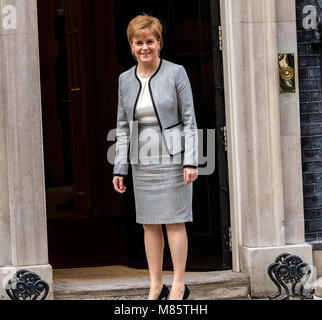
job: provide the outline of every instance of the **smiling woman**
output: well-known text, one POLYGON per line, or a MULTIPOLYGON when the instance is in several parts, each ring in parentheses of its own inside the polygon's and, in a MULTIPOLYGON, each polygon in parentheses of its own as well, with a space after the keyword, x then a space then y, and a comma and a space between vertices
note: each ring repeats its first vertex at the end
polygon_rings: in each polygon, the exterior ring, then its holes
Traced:
POLYGON ((145 246, 150 275, 150 287, 149 300, 160 300, 169 297, 170 300, 186 299, 189 295, 190 291, 184 283, 184 276, 187 258, 188 244, 185 223, 193 221, 192 212, 192 205, 193 183, 198 177, 198 138, 192 91, 189 79, 184 67, 160 58, 160 52, 162 48, 162 25, 158 19, 144 14, 136 17, 129 23, 127 31, 129 44, 137 65, 119 76, 119 100, 117 120, 117 137, 113 184, 116 191, 122 194, 127 190, 123 180, 128 173, 129 164, 131 164, 136 208, 136 222, 143 225, 145 246), (151 164, 149 159, 139 157, 138 163, 132 161, 133 141, 134 134, 130 133, 130 127, 133 121, 139 121, 138 136, 134 138, 138 143, 137 154, 142 155, 144 137, 146 130, 152 130, 157 138, 153 140, 151 150, 160 150, 163 141, 167 146, 167 156, 179 155, 182 161, 174 163, 173 159, 165 164, 162 160, 164 155, 158 154, 151 164), (168 288, 162 282, 162 266, 164 243, 162 224, 166 225, 168 238, 174 269, 174 277, 170 294, 168 288), (185 142, 180 139, 174 142, 175 148, 173 153, 169 141, 163 137, 166 131, 174 128, 178 129, 185 142), (129 145, 131 146, 130 159, 127 159, 129 145))

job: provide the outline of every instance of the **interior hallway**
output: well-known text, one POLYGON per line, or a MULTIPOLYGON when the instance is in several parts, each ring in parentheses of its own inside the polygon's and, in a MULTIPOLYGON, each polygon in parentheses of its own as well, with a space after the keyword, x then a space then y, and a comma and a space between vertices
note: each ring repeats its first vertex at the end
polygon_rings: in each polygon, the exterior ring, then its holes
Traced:
POLYGON ((126 230, 122 217, 96 217, 80 213, 75 210, 57 210, 56 205, 61 204, 69 200, 72 194, 72 187, 64 186, 65 187, 50 188, 46 188, 47 214, 48 244, 49 250, 49 262, 54 269, 67 269, 77 267, 91 267, 115 265, 128 265, 126 230))

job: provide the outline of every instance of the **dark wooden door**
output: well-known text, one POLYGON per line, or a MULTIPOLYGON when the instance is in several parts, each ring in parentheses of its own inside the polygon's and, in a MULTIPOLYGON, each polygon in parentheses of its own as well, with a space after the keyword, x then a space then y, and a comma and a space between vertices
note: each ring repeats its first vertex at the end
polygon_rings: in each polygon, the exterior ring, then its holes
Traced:
MULTIPOLYGON (((231 255, 229 245, 229 229, 230 225, 229 212, 227 157, 224 143, 225 125, 224 93, 223 82, 222 55, 220 48, 218 35, 220 22, 219 0, 188 0, 184 1, 162 0, 139 0, 135 1, 115 0, 116 31, 120 36, 117 43, 119 61, 126 69, 132 66, 134 62, 130 54, 125 32, 128 22, 135 16, 143 12, 159 17, 164 27, 164 49, 162 53, 162 57, 185 67, 189 76, 193 90, 196 116, 199 129, 204 129, 204 147, 207 143, 206 134, 206 129, 216 129, 216 168, 212 175, 201 176, 194 184, 194 196, 193 201, 194 223, 186 223, 189 240, 189 252, 187 264, 187 270, 219 270, 231 268, 231 255)), ((143 243, 143 231, 135 225, 133 202, 134 200, 133 193, 129 192, 127 196, 127 211, 130 221, 129 231, 131 235, 132 250, 130 250, 130 260, 134 266, 146 265, 143 243)), ((171 268, 170 251, 166 240, 165 259, 165 268, 171 268)), ((132 182, 130 177, 127 185, 131 186, 132 182)))
POLYGON ((64 0, 64 7, 65 19, 66 41, 67 65, 68 89, 67 105, 69 110, 72 167, 72 175, 74 194, 75 211, 88 214, 92 207, 91 201, 90 178, 89 144, 88 137, 88 107, 86 103, 85 88, 86 85, 84 71, 85 62, 82 48, 84 45, 82 28, 84 27, 82 16, 83 10, 82 11, 83 0, 64 0))

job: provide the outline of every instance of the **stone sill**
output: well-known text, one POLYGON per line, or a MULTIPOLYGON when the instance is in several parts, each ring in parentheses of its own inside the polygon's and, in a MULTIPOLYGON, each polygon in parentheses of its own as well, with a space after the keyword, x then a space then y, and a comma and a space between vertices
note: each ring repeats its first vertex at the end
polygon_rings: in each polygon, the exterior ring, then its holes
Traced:
MULTIPOLYGON (((150 283, 148 276, 143 278, 137 278, 117 280, 88 281, 69 283, 54 283, 54 292, 55 300, 129 300, 146 299, 150 283)), ((249 291, 249 276, 245 274, 228 271, 216 271, 214 272, 205 272, 189 274, 185 275, 185 282, 189 287, 191 291, 190 299, 195 300, 230 299, 248 299, 249 291)), ((163 278, 165 284, 171 287, 173 275, 165 275, 163 278)))

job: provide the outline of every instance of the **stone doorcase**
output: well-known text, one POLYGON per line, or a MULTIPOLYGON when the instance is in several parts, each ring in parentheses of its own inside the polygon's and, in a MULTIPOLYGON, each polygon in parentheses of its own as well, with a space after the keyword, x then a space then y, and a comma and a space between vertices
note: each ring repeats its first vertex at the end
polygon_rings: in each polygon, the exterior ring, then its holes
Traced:
POLYGON ((49 299, 53 299, 52 284, 52 269, 48 262, 45 190, 43 148, 39 56, 38 41, 37 0, 0 0, 0 151, 0 285, 0 300, 9 299, 4 290, 4 285, 14 274, 18 269, 26 269, 37 274, 50 285, 49 299))
MULTIPOLYGON (((279 94, 278 53, 294 52, 297 63, 295 0, 221 0, 221 8, 226 106, 228 138, 228 151, 233 249, 233 270, 250 274, 252 296, 258 296, 269 293, 275 288, 267 276, 267 267, 280 253, 287 252, 299 255, 307 264, 312 264, 312 248, 304 242, 304 228, 299 107, 298 87, 296 94, 279 94)), ((0 0, 0 212, 0 299, 7 299, 3 284, 19 269, 25 269, 38 273, 51 287, 49 298, 53 300, 52 283, 52 269, 48 262, 48 255, 41 105, 38 38, 37 9, 37 0, 0 0), (13 20, 8 20, 7 5, 16 11, 16 27, 12 28, 13 20)))
POLYGON ((223 49, 228 140, 229 177, 231 210, 233 253, 233 271, 249 272, 252 296, 261 296, 276 290, 267 273, 268 266, 280 254, 285 252, 299 255, 307 264, 312 264, 312 247, 305 243, 301 151, 300 117, 298 79, 298 68, 296 68, 296 78, 297 88, 296 93, 280 94, 279 83, 278 53, 294 53, 297 66, 296 9, 295 0, 221 0, 221 12, 223 35, 223 49))

